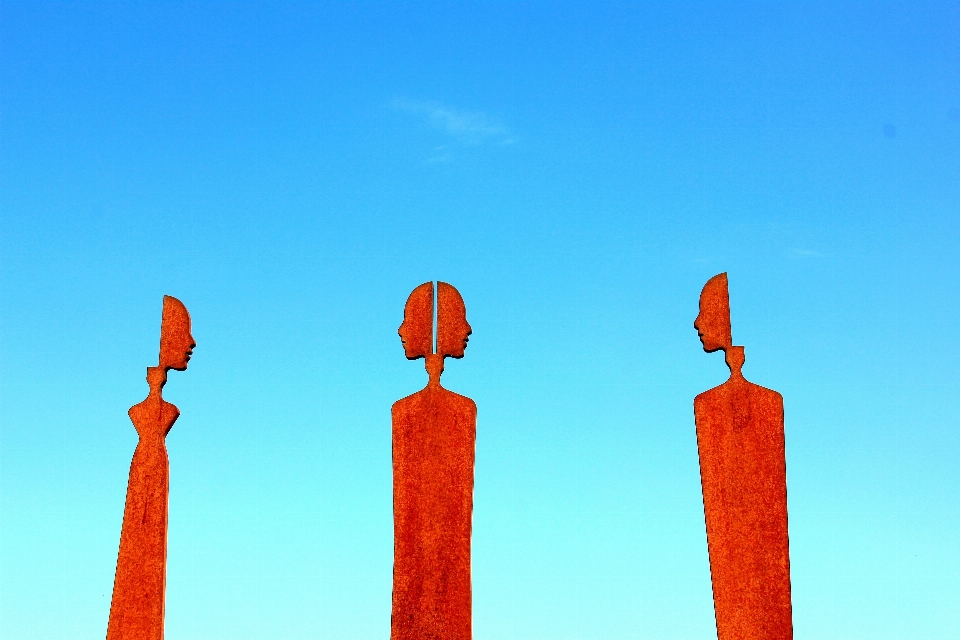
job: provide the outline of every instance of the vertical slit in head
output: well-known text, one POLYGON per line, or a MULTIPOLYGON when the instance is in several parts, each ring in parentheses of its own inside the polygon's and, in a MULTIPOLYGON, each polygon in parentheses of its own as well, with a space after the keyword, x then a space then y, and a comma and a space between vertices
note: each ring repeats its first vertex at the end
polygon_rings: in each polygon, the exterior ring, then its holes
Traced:
POLYGON ((436 282, 431 281, 431 287, 433 288, 432 329, 433 333, 431 345, 432 347, 432 353, 437 354, 439 345, 438 345, 439 313, 439 301, 438 299, 436 282))

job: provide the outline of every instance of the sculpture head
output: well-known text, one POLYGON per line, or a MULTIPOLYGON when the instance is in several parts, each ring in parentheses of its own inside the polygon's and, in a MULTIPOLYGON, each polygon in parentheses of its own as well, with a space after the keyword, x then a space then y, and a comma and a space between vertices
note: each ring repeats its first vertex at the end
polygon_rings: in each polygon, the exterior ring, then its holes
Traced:
POLYGON ((191 333, 191 321, 188 311, 181 301, 170 296, 164 296, 163 301, 159 364, 159 368, 165 371, 171 369, 182 371, 186 369, 194 348, 196 344, 191 333))
POLYGON ((433 353, 433 282, 427 282, 415 288, 408 298, 404 310, 404 316, 403 321, 398 330, 405 353, 406 358, 411 360, 423 357, 433 353))
POLYGON ((437 353, 442 356, 449 356, 455 358, 462 358, 464 354, 472 329, 466 319, 465 306, 461 296, 456 288, 444 282, 437 282, 438 310, 437 353))
POLYGON ((727 273, 721 273, 708 280, 703 289, 700 297, 699 312, 694 324, 703 345, 704 351, 711 352, 721 349, 725 350, 732 345, 732 334, 729 301, 727 273))

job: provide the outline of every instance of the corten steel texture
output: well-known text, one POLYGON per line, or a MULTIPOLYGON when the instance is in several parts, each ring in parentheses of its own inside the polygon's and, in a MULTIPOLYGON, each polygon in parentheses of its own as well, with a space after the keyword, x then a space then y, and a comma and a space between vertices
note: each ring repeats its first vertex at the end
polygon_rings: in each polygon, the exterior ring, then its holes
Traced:
POLYGON ((732 345, 726 273, 714 277, 706 284, 701 295, 700 312, 694 324, 707 352, 723 349, 732 375, 725 383, 696 397, 694 405, 705 516, 718 636, 719 640, 785 640, 793 637, 788 538, 783 399, 779 393, 747 381, 740 372, 745 359, 743 347, 732 345))
POLYGON ((195 345, 191 332, 190 317, 184 305, 173 297, 164 295, 159 366, 147 368, 147 380, 150 390, 147 399, 129 409, 129 415, 139 435, 139 440, 131 463, 114 587, 106 640, 162 640, 163 634, 169 475, 169 465, 164 439, 179 415, 177 407, 163 400, 162 391, 169 369, 185 370, 195 345))
POLYGON ((395 553, 391 627, 391 640, 469 640, 472 636, 470 551, 471 539, 476 429, 476 405, 472 400, 443 388, 440 384, 444 356, 462 357, 471 331, 459 291, 445 283, 438 283, 438 352, 433 354, 433 291, 431 282, 415 289, 405 306, 404 319, 399 331, 408 359, 424 357, 429 379, 426 388, 393 404, 392 415, 395 553), (411 346, 427 344, 425 352, 411 346))

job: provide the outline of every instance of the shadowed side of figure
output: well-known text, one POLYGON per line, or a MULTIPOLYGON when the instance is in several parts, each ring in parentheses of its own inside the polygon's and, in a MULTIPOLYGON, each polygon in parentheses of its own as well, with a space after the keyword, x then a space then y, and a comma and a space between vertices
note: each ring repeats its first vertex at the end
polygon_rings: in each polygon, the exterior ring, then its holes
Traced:
POLYGON ((437 351, 433 351, 433 284, 428 282, 416 288, 408 298, 399 332, 407 359, 425 358, 429 381, 424 389, 395 403, 392 409, 394 515, 395 552, 391 626, 391 640, 469 640, 472 636, 470 551, 472 518, 477 405, 470 399, 443 388, 440 384, 444 357, 462 358, 471 331, 461 296, 453 286, 438 282, 437 351))
POLYGON ((166 548, 169 480, 169 467, 164 438, 180 415, 177 407, 163 400, 162 393, 169 369, 185 370, 195 345, 191 332, 190 317, 184 305, 174 297, 164 296, 161 329, 159 366, 147 368, 147 380, 150 390, 147 399, 129 409, 129 415, 139 435, 139 440, 131 463, 114 587, 106 640, 159 640, 163 638, 166 548))
POLYGON ((741 371, 745 358, 743 346, 732 346, 732 338, 727 277, 724 272, 708 281, 701 294, 699 315, 694 323, 706 352, 724 350, 731 375, 725 383, 697 396, 694 405, 704 505, 717 628, 719 640, 787 640, 793 637, 789 563, 783 399, 780 394, 745 380, 741 371))

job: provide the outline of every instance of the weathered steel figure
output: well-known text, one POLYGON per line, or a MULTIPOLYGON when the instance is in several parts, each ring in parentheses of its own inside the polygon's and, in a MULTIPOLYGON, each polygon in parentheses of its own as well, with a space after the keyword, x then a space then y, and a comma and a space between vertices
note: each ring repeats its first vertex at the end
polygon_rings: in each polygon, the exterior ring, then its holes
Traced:
POLYGON ((437 349, 433 350, 433 285, 429 282, 414 289, 407 301, 399 332, 407 359, 425 358, 429 380, 426 388, 393 404, 392 413, 395 558, 391 627, 391 640, 468 640, 472 637, 470 552, 472 519, 476 426, 476 404, 470 399, 445 389, 440 384, 444 357, 462 358, 471 332, 460 293, 449 284, 438 282, 437 349))
POLYGON ((195 343, 191 333, 190 317, 184 305, 175 298, 164 295, 162 317, 159 365, 147 368, 147 381, 151 391, 146 399, 129 410, 129 415, 139 435, 139 441, 133 456, 130 472, 107 635, 107 640, 162 640, 163 636, 169 477, 169 464, 164 439, 179 415, 177 407, 163 400, 161 393, 169 369, 186 370, 195 343))
POLYGON ((700 298, 700 312, 694 324, 707 353, 723 349, 732 375, 725 383, 696 397, 694 404, 706 525, 718 636, 719 640, 785 640, 793 637, 788 538, 783 398, 779 393, 747 381, 740 372, 745 359, 743 346, 732 346, 732 338, 727 277, 725 272, 707 281, 700 298))

